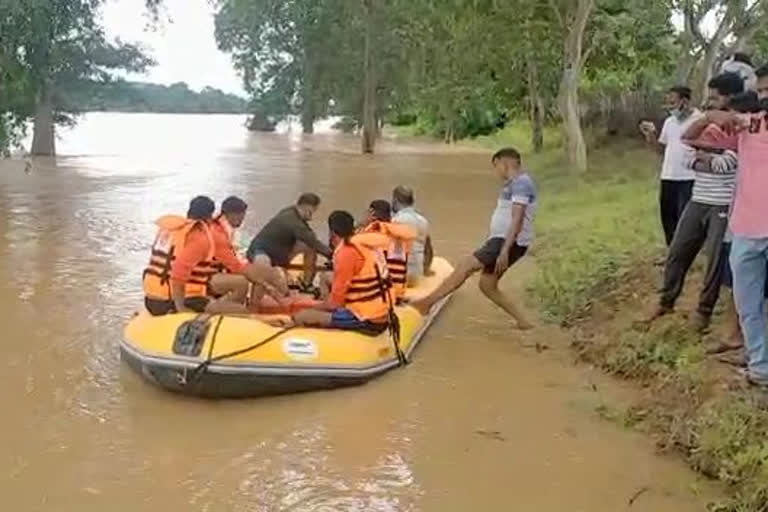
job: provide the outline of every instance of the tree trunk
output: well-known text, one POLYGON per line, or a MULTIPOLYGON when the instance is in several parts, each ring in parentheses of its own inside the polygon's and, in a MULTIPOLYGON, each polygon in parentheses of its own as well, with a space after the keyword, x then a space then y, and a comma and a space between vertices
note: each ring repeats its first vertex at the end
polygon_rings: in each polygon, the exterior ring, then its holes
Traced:
POLYGON ((31 154, 43 156, 55 156, 55 135, 54 122, 53 103, 51 95, 47 91, 43 91, 38 94, 33 129, 33 138, 31 150, 31 154))
POLYGON ((582 70, 587 56, 583 50, 583 40, 588 21, 594 6, 594 0, 579 0, 576 4, 570 5, 566 14, 563 18, 566 35, 564 43, 564 67, 561 79, 559 95, 559 103, 563 124, 563 128, 566 141, 566 153, 569 163, 576 172, 582 173, 587 170, 587 151, 581 124, 579 97, 578 93, 582 70))
POLYGON ((311 97, 303 100, 301 119, 302 129, 304 134, 312 134, 314 131, 314 122, 315 118, 314 109, 314 103, 311 97))
POLYGON ((316 115, 315 110, 314 83, 311 67, 312 63, 310 61, 312 57, 305 50, 303 67, 302 72, 302 104, 301 119, 302 129, 304 134, 312 134, 314 131, 314 123, 316 115))
POLYGON ((532 145, 534 153, 540 153, 543 149, 544 140, 543 135, 544 115, 543 102, 540 94, 537 63, 533 56, 532 52, 528 51, 528 87, 530 111, 532 145))
POLYGON ((581 124, 578 90, 579 84, 579 78, 573 70, 565 70, 560 86, 559 105, 563 121, 563 128, 566 141, 566 147, 568 162, 576 172, 582 173, 586 171, 588 165, 586 145, 581 124))
POLYGON ((377 131, 376 108, 376 83, 374 53, 373 49, 374 29, 374 21, 373 4, 374 0, 364 0, 366 20, 364 47, 364 101, 363 110, 362 153, 374 153, 377 131))

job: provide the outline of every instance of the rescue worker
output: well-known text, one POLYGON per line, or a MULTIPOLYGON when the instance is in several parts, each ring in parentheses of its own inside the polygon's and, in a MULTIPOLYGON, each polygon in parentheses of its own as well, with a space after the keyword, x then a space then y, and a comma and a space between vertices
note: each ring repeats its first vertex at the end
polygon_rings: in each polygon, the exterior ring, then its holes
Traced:
POLYGON ((385 200, 374 200, 369 207, 366 222, 359 232, 368 233, 380 233, 386 235, 389 240, 385 253, 387 268, 396 300, 404 299, 407 285, 409 256, 414 242, 418 235, 417 231, 410 226, 391 222, 391 207, 389 202, 385 200))
POLYGON ((367 233, 355 234, 354 218, 347 211, 335 211, 329 217, 328 222, 330 232, 336 248, 333 255, 334 274, 329 297, 322 303, 310 309, 303 310, 293 316, 293 324, 301 326, 309 326, 358 331, 367 334, 376 335, 385 331, 389 325, 389 316, 393 306, 393 296, 388 282, 383 252, 389 246, 389 239, 381 233, 367 233))
POLYGON ((159 229, 153 245, 149 264, 142 275, 146 309, 155 316, 178 312, 239 313, 247 313, 246 302, 249 281, 260 284, 265 282, 267 270, 258 265, 248 265, 236 256, 227 229, 242 222, 246 210, 239 204, 236 212, 226 211, 214 221, 213 216, 216 204, 207 196, 198 196, 191 201, 186 218, 175 215, 162 216, 156 223, 159 229), (217 266, 223 267, 228 273, 217 272, 217 266))

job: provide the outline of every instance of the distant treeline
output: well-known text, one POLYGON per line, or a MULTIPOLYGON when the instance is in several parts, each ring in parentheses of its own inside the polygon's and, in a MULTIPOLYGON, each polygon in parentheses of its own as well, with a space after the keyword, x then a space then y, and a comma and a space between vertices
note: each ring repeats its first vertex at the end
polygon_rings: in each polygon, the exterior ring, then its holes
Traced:
POLYGON ((91 82, 70 95, 63 101, 67 104, 65 110, 84 112, 93 111, 144 112, 173 113, 230 113, 234 114, 247 112, 247 100, 211 87, 205 87, 199 92, 190 89, 186 83, 180 82, 168 86, 157 84, 119 80, 108 82, 91 82))

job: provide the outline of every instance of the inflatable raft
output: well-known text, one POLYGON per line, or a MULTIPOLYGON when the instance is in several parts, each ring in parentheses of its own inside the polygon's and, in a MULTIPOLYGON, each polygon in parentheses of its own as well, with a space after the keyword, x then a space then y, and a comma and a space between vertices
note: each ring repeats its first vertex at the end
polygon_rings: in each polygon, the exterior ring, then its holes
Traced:
MULTIPOLYGON (((262 396, 301 392, 362 384, 406 362, 435 318, 451 296, 435 305, 426 317, 407 305, 394 308, 401 324, 397 348, 390 331, 374 336, 336 330, 299 328, 283 329, 265 323, 266 316, 213 316, 200 323, 194 314, 177 314, 155 317, 146 312, 138 313, 126 325, 120 346, 122 359, 133 369, 149 381, 168 390, 197 396, 226 398, 262 396)), ((433 264, 433 275, 425 278, 418 287, 409 289, 408 294, 412 299, 424 296, 436 288, 453 270, 445 259, 436 258, 433 264)))

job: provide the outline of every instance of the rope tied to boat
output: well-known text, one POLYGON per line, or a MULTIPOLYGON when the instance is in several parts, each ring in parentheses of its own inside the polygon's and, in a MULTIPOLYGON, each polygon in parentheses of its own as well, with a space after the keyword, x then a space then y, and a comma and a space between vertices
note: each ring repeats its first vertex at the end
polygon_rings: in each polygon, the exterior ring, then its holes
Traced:
POLYGON ((207 356, 205 360, 199 364, 192 370, 190 378, 185 380, 182 384, 197 383, 201 379, 208 369, 211 364, 250 352, 268 344, 294 328, 294 326, 290 326, 279 330, 266 338, 246 347, 230 352, 213 357, 213 353, 219 329, 224 318, 223 314, 219 316, 218 322, 216 323, 209 347, 207 356))

